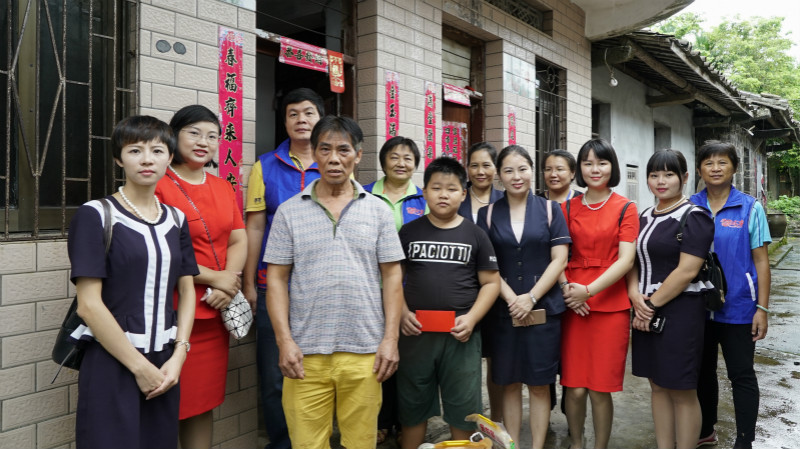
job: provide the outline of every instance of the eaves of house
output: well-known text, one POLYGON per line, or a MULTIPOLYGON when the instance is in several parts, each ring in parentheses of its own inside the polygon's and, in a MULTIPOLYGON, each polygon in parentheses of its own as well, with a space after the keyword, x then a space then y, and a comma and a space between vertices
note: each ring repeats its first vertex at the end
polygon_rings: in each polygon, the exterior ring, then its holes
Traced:
POLYGON ((793 119, 793 112, 787 100, 768 94, 757 94, 741 91, 726 79, 722 73, 712 68, 709 62, 688 42, 669 35, 645 31, 638 31, 593 42, 592 59, 593 66, 605 65, 610 69, 619 70, 660 93, 647 97, 647 105, 654 107, 683 104, 694 110, 694 126, 698 128, 741 126, 757 137, 768 139, 782 139, 783 143, 770 146, 766 151, 773 151, 792 146, 792 142, 800 143, 800 122, 793 119))

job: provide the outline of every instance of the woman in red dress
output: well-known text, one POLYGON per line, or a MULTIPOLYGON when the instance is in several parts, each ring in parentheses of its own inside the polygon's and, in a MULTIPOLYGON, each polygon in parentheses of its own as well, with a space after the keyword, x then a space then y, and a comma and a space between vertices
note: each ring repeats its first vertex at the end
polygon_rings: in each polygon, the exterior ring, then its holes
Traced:
POLYGON ((577 185, 588 188, 583 196, 566 201, 562 206, 573 243, 570 259, 561 281, 566 305, 572 310, 564 314, 562 326, 562 362, 561 384, 566 387, 565 395, 566 409, 572 449, 583 448, 583 429, 586 416, 587 395, 591 401, 595 439, 594 448, 607 448, 611 431, 613 415, 613 404, 610 392, 622 390, 629 335, 630 306, 624 276, 632 267, 635 257, 635 241, 638 235, 639 223, 636 206, 610 189, 619 184, 621 176, 618 161, 613 147, 603 139, 593 139, 584 144, 578 154, 577 185))
POLYGON ((190 337, 191 351, 187 358, 180 381, 180 417, 179 435, 182 448, 210 448, 212 440, 212 410, 224 401, 228 358, 229 336, 222 322, 220 310, 226 306, 241 287, 240 275, 245 262, 247 247, 243 220, 230 182, 205 172, 205 166, 216 166, 213 160, 218 150, 221 129, 217 117, 205 106, 193 105, 182 108, 174 115, 170 123, 177 138, 177 151, 166 175, 157 185, 156 194, 162 202, 177 207, 186 214, 200 274, 194 277, 196 300, 195 323, 190 337))

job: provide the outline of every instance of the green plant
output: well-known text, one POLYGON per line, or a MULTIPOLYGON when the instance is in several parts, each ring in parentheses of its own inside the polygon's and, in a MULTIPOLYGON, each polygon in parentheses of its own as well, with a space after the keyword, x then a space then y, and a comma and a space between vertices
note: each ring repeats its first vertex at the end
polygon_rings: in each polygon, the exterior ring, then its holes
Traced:
POLYGON ((781 195, 778 199, 768 202, 767 206, 773 209, 778 210, 788 215, 795 215, 800 214, 800 196, 789 197, 785 195, 781 195))

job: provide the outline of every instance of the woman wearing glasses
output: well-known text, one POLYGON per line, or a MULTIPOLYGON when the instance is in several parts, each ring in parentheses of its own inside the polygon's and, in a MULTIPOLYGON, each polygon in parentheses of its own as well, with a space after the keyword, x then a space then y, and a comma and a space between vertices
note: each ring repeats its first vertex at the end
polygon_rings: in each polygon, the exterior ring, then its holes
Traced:
POLYGON ((183 108, 174 115, 170 124, 177 138, 177 150, 164 178, 157 185, 156 194, 164 203, 177 207, 186 214, 200 274, 194 277, 196 300, 195 323, 189 340, 192 348, 181 377, 180 412, 180 424, 179 431, 181 447, 210 448, 212 439, 212 410, 224 401, 228 358, 229 336, 222 322, 220 310, 228 305, 241 286, 240 275, 245 262, 247 247, 243 220, 231 185, 223 179, 205 172, 205 166, 216 166, 212 159, 217 155, 221 129, 217 117, 205 106, 191 105, 183 108))

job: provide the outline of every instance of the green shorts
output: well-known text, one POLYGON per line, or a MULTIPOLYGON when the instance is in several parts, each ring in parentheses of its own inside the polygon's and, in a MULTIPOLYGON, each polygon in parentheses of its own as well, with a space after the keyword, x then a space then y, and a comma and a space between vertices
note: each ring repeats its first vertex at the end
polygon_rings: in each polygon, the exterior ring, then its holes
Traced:
POLYGON ((439 391, 444 410, 443 419, 452 427, 464 430, 474 430, 474 423, 463 420, 467 415, 482 412, 481 382, 481 337, 479 331, 474 331, 467 343, 461 343, 448 333, 424 333, 419 336, 400 336, 399 344, 400 362, 396 373, 399 421, 404 426, 414 426, 426 421, 432 417, 440 415, 439 391))

